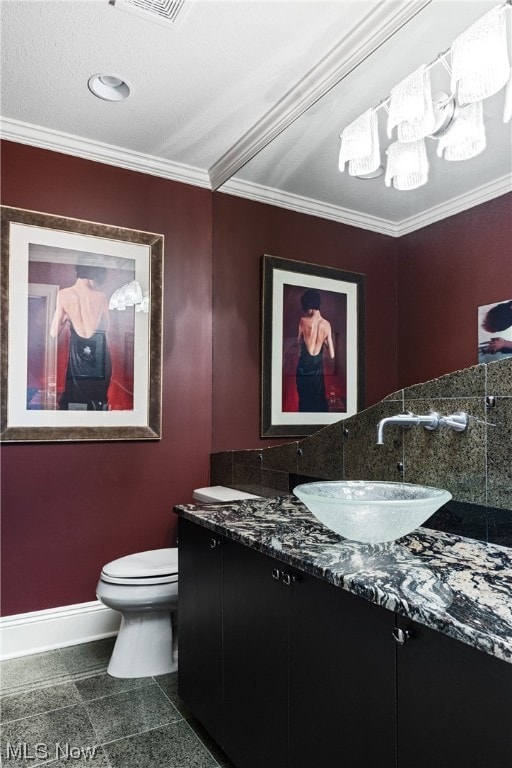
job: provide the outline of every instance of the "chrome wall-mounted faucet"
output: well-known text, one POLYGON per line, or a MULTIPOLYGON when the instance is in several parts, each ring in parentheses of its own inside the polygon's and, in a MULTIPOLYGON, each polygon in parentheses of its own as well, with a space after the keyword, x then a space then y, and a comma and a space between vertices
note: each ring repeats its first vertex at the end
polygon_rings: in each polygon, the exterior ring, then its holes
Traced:
POLYGON ((440 427, 448 427, 455 431, 463 431, 467 428, 469 419, 468 415, 463 412, 459 412, 443 417, 438 413, 433 411, 426 415, 416 415, 412 412, 408 412, 389 417, 384 418, 379 421, 377 429, 377 445, 384 445, 384 427, 387 425, 393 425, 405 427, 422 426, 426 429, 430 430, 434 430, 440 427))

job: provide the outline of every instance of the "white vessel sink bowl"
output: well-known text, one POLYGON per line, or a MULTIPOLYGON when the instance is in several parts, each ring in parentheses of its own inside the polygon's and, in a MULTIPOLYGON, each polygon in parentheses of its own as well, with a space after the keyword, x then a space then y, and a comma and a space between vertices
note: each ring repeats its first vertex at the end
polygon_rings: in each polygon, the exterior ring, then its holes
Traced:
POLYGON ((438 488, 406 483, 374 481, 324 481, 298 485, 293 492, 322 524, 345 538, 361 542, 376 544, 395 540, 411 532, 421 525, 436 511, 453 497, 448 491, 438 488))

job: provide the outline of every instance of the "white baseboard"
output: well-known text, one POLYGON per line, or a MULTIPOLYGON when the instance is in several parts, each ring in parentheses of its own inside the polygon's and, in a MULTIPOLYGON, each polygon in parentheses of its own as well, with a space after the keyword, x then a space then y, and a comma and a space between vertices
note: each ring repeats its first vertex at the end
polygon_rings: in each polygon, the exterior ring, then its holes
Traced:
POLYGON ((78 644, 111 636, 117 634, 122 614, 103 605, 99 600, 76 604, 0 618, 0 659, 7 659, 78 644))

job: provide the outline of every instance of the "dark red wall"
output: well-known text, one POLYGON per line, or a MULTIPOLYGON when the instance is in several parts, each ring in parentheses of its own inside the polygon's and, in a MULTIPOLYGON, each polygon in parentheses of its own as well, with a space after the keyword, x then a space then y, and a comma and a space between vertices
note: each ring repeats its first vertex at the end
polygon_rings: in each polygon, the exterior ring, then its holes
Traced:
POLYGON ((512 235, 510 194, 398 239, 239 198, 38 149, 4 141, 2 160, 2 204, 165 234, 162 416, 164 437, 158 442, 15 444, 1 446, 2 476, 3 614, 11 614, 92 600, 100 568, 107 561, 125 553, 174 543, 173 504, 189 500, 192 489, 208 482, 208 461, 213 439, 213 450, 253 448, 282 441, 259 439, 260 379, 260 269, 262 253, 366 273, 366 403, 374 403, 393 390, 475 363, 477 346, 476 307, 512 296, 512 235))
POLYGON ((408 386, 478 363, 478 341, 477 307, 512 298, 512 194, 508 194, 400 238, 398 242, 398 386, 408 386))
POLYGON ((283 438, 260 440, 260 270, 262 254, 324 265, 366 274, 366 403, 374 403, 396 389, 397 354, 396 335, 397 281, 397 239, 319 218, 215 192, 214 199, 214 249, 213 254, 214 288, 213 385, 213 451, 252 448, 284 442, 283 438))
POLYGON ((1 450, 2 490, 2 613, 11 614, 94 600, 96 582, 102 565, 110 559, 135 551, 165 546, 175 541, 172 504, 189 501, 193 488, 207 484, 211 435, 211 276, 212 195, 210 191, 5 141, 2 146, 2 204, 165 234, 163 346, 162 437, 161 441, 3 445, 1 450))

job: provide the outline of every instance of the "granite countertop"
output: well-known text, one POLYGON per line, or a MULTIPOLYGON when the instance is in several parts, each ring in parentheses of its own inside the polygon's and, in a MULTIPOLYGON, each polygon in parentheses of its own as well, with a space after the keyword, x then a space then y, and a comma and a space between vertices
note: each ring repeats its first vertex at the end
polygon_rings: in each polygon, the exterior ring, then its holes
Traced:
POLYGON ((344 539, 317 522, 307 508, 292 495, 270 499, 254 499, 226 504, 191 504, 174 507, 177 514, 252 548, 274 557, 300 570, 318 577, 372 602, 441 632, 512 664, 512 549, 424 528, 420 528, 396 542, 376 545, 363 544, 344 539))

